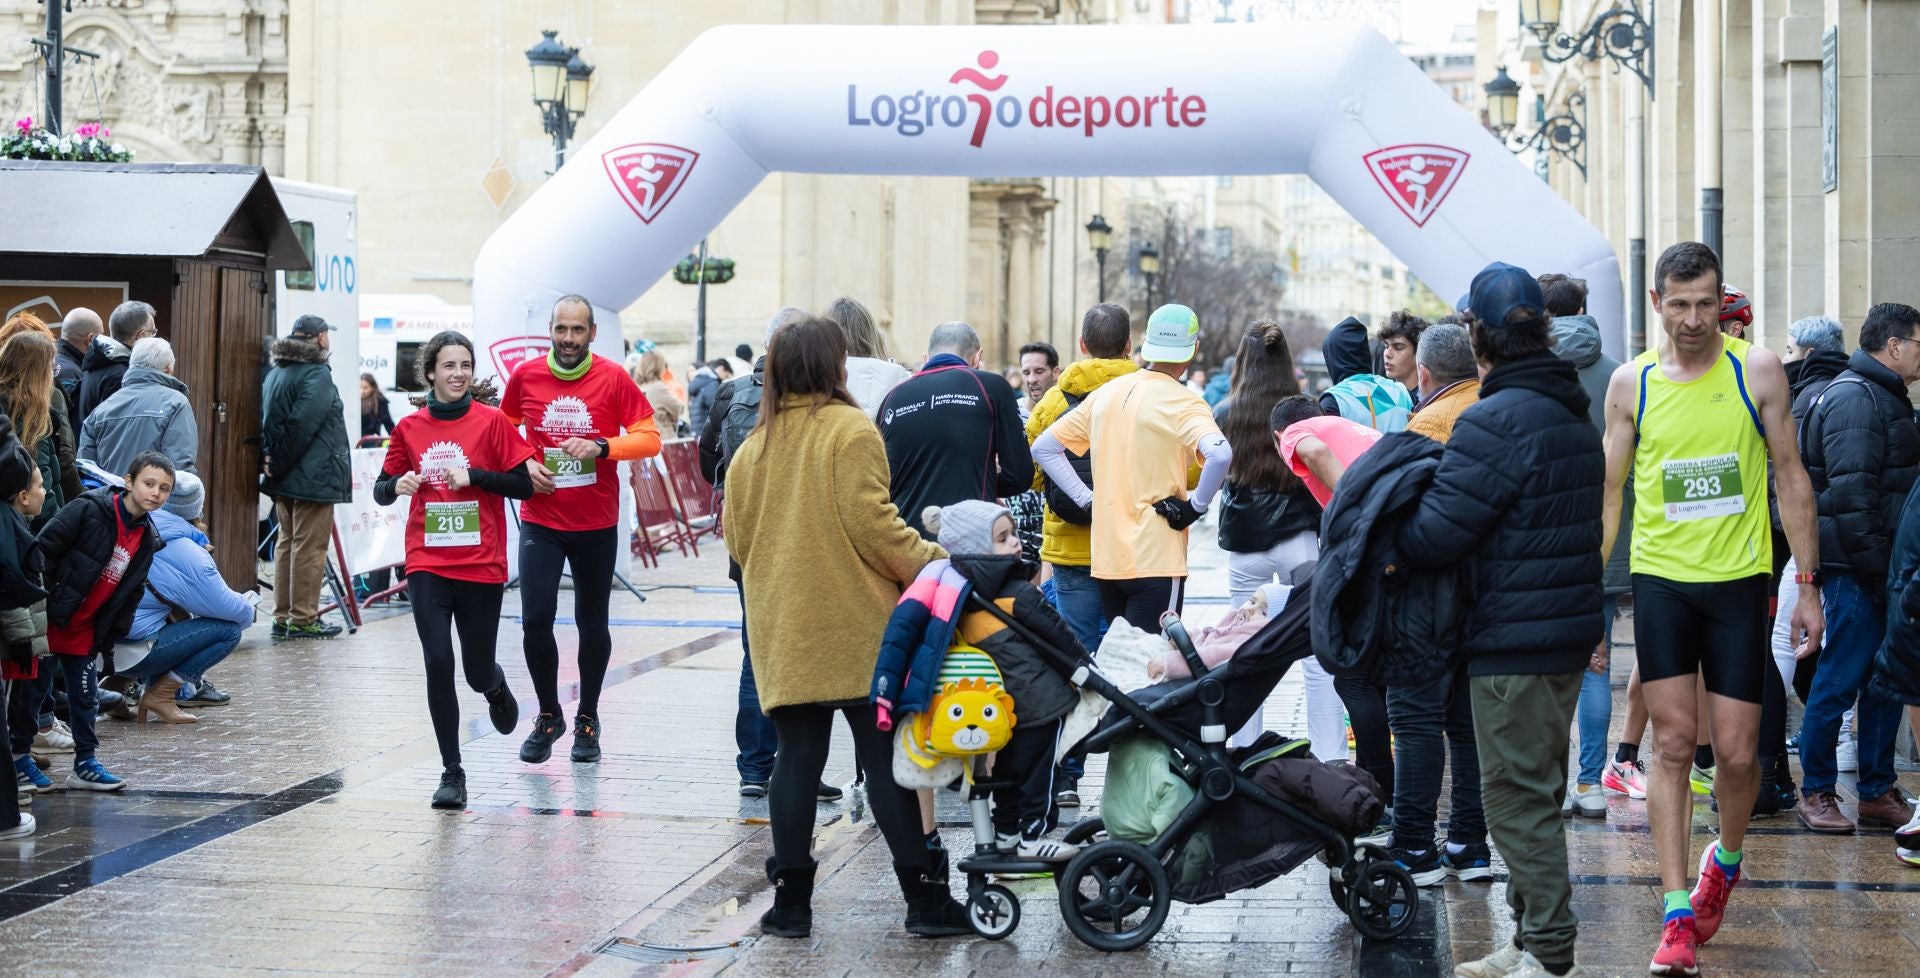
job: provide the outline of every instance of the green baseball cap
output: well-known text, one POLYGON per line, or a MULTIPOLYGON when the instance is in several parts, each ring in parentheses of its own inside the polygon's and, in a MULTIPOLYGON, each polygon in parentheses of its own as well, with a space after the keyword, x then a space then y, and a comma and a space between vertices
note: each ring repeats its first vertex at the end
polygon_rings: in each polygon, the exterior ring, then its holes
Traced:
POLYGON ((1195 355, 1200 326, 1197 315, 1189 307, 1178 304, 1167 304, 1156 309, 1150 316, 1141 350, 1142 359, 1149 362, 1176 363, 1189 363, 1195 355))

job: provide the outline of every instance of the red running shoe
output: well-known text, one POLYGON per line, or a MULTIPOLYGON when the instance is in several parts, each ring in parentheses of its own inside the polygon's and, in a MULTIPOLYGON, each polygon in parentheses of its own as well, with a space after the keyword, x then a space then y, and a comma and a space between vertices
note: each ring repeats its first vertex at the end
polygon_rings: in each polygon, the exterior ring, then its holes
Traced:
POLYGON ((1649 973, 1653 975, 1676 976, 1696 976, 1700 974, 1696 954, 1696 922, 1693 916, 1681 916, 1666 922, 1660 946, 1656 951, 1649 968, 1649 973))
POLYGON ((1733 877, 1728 876, 1714 857, 1719 845, 1717 840, 1706 848, 1699 869, 1698 881, 1690 897, 1696 920, 1697 943, 1704 944, 1711 940, 1720 927, 1731 888, 1738 883, 1739 869, 1733 877))

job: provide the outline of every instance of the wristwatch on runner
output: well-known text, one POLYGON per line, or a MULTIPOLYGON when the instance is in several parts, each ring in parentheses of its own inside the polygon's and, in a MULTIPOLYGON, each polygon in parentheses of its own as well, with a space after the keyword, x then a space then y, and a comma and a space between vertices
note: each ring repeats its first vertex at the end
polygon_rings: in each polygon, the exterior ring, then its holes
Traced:
POLYGON ((604 458, 609 456, 610 452, 610 445, 608 439, 603 437, 594 439, 599 449, 598 457, 604 458))

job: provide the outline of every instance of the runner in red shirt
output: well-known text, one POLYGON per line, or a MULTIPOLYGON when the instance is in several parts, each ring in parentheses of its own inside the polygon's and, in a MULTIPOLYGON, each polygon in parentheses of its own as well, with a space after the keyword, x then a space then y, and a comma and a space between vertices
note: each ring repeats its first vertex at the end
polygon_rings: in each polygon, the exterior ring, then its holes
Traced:
POLYGON ((622 366, 590 352, 597 333, 590 303, 583 296, 567 295, 555 302, 550 318, 552 345, 547 357, 523 362, 509 378, 501 406, 509 423, 525 426, 527 441, 540 456, 527 464, 537 495, 523 507, 520 564, 525 655, 541 711, 519 753, 525 763, 543 763, 566 726, 557 693, 558 650, 553 631, 563 564, 570 565, 574 584, 580 692, 571 757, 574 762, 595 762, 600 756, 597 703, 610 657, 609 603, 617 552, 620 493, 617 462, 657 456, 661 445, 651 406, 622 366))
POLYGON ((431 388, 426 408, 403 419, 393 430, 382 475, 373 488, 375 501, 388 506, 403 495, 413 497, 405 530, 408 589, 425 658, 429 708, 445 769, 431 805, 436 808, 464 809, 467 797, 458 739, 459 711, 454 682, 453 629, 458 628, 466 683, 487 698, 491 722, 502 735, 513 731, 520 709, 496 660, 496 640, 507 573, 505 498, 529 499, 535 491, 525 464, 538 456, 500 410, 474 400, 474 349, 468 336, 445 330, 428 341, 419 360, 422 381, 431 388))

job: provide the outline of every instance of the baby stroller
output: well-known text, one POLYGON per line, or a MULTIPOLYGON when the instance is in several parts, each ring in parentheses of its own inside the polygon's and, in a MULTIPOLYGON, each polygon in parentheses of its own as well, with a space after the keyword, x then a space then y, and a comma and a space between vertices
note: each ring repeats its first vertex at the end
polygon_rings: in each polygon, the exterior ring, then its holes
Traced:
POLYGON ((1107 836, 1102 819, 1081 820, 1065 838, 1083 847, 1066 865, 1012 860, 995 851, 985 782, 974 778, 970 799, 977 851, 956 865, 969 878, 966 901, 976 934, 996 941, 1014 932, 1020 918, 1020 900, 1011 890, 988 880, 989 874, 1054 874, 1063 920, 1073 935, 1092 948, 1111 952, 1137 949, 1159 933, 1174 899, 1200 903, 1226 895, 1224 888, 1197 895, 1176 885, 1169 872, 1197 833, 1230 802, 1243 818, 1252 811, 1285 838, 1269 852, 1257 875, 1240 874, 1226 889, 1249 889, 1275 879, 1315 854, 1329 867, 1331 897, 1365 938, 1390 939, 1405 933, 1415 921, 1419 901, 1413 878, 1380 846, 1356 844, 1351 834, 1308 812, 1243 771, 1225 747, 1228 733, 1248 721, 1294 662, 1311 655, 1309 585, 1300 585, 1285 607, 1223 664, 1207 670, 1179 617, 1169 611, 1161 626, 1197 678, 1159 684, 1129 695, 1098 672, 1093 663, 1054 647, 977 593, 968 600, 1016 631, 1074 683, 1113 704, 1103 723, 1083 743, 1090 752, 1106 750, 1123 737, 1146 736, 1167 745, 1194 794, 1169 827, 1147 845, 1107 836))

